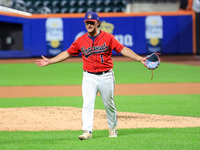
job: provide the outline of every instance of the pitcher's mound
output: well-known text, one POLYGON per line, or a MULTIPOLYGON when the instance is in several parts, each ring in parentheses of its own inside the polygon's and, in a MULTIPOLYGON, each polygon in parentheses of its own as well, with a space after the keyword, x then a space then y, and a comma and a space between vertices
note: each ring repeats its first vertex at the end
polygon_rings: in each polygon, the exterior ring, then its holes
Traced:
MULTIPOLYGON (((22 107, 20 108, 0 108, 0 131, 41 131, 62 130, 81 130, 82 114, 82 108, 66 107, 22 107)), ((171 116, 159 115, 143 114, 123 112, 118 112, 118 124, 117 129, 134 128, 171 128, 194 127, 200 127, 200 118, 171 116)), ((94 122, 93 129, 95 130, 104 129, 108 129, 106 114, 105 110, 95 110, 94 115, 94 122)))

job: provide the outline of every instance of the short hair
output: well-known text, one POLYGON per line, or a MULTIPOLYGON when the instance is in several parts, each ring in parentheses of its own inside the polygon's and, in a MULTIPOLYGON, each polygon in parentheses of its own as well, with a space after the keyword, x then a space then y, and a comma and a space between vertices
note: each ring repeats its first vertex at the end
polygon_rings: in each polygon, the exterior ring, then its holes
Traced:
POLYGON ((100 24, 97 26, 99 28, 101 25, 101 21, 98 21, 96 22, 100 24))

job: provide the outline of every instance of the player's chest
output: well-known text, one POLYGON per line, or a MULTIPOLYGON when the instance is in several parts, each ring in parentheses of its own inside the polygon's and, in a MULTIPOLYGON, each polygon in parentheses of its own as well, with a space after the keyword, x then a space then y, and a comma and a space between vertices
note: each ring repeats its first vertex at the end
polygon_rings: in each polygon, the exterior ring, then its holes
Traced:
POLYGON ((82 53, 85 55, 97 54, 107 52, 110 50, 109 46, 109 42, 105 40, 98 40, 92 41, 94 40, 90 40, 88 41, 84 42, 86 43, 82 43, 80 48, 82 53))

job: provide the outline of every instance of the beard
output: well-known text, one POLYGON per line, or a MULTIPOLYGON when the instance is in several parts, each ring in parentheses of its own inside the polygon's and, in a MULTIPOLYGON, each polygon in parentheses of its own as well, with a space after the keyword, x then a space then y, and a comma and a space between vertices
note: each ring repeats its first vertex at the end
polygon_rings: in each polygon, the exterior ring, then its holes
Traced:
POLYGON ((95 28, 89 28, 87 29, 88 33, 95 33, 96 32, 95 28))

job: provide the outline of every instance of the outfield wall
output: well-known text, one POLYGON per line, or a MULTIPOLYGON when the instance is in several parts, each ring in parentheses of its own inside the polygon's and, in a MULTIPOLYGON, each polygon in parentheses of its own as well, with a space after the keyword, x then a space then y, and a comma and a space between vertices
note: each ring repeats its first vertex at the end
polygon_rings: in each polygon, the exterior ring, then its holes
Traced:
MULTIPOLYGON (((111 13, 107 14, 103 13, 98 13, 102 22, 101 29, 114 35, 117 40, 134 51, 139 54, 144 55, 157 51, 163 54, 196 54, 195 39, 195 16, 193 11, 179 11, 178 12, 134 13, 129 14, 119 13, 111 13)), ((26 16, 0 12, 0 58, 34 57, 37 57, 43 55, 48 56, 52 56, 56 55, 60 52, 67 49, 75 39, 87 32, 83 21, 84 14, 58 14, 38 15, 26 16), (11 23, 11 27, 7 25, 11 23), (18 29, 15 29, 17 25, 18 29)), ((114 51, 112 55, 117 55, 114 51)))

